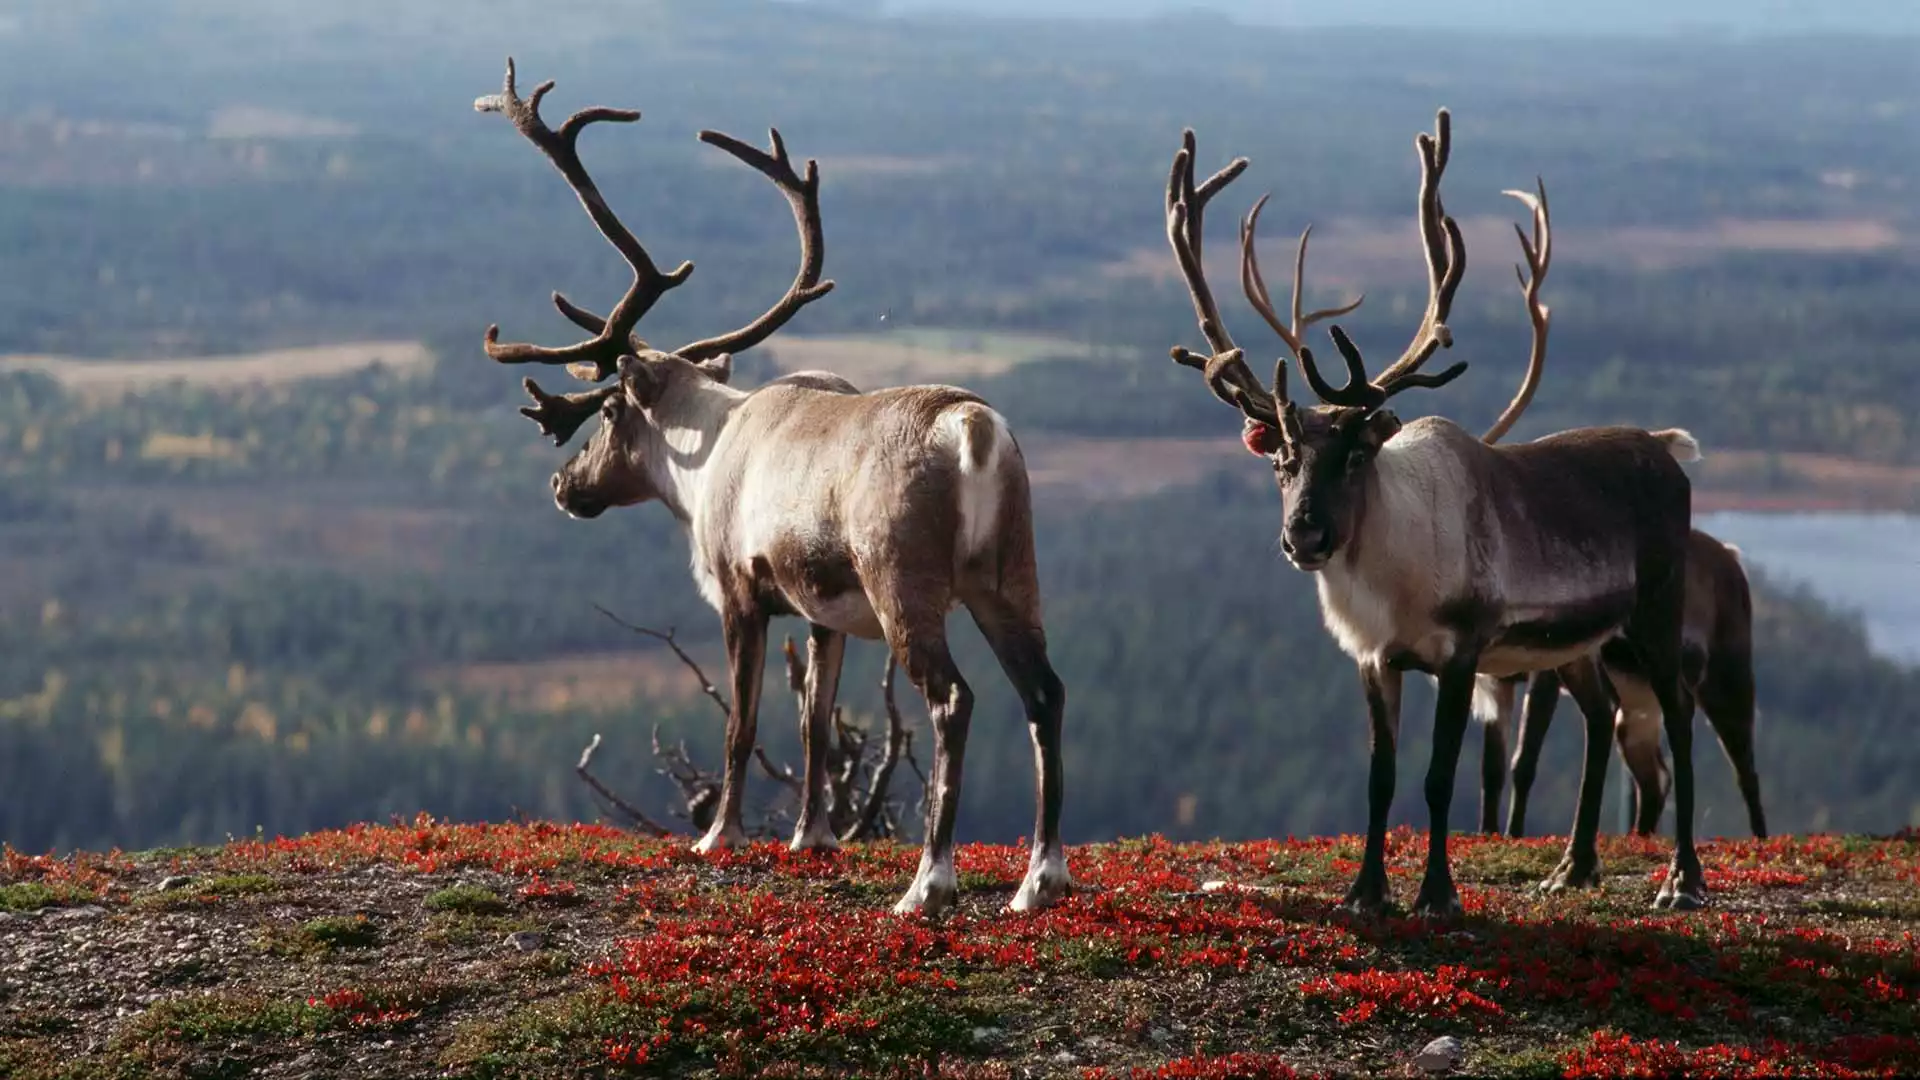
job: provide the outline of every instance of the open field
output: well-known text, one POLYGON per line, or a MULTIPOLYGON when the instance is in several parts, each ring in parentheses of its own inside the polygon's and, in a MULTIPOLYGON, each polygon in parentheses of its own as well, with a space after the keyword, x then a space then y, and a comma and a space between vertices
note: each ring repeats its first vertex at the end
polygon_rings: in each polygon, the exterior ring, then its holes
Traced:
MULTIPOLYGON (((1466 914, 1453 922, 1352 917, 1335 908, 1360 852, 1355 837, 1178 845, 1152 839, 1079 847, 1069 853, 1081 889, 1057 909, 1026 917, 1004 911, 1026 859, 1017 845, 960 849, 961 909, 941 922, 887 915, 918 854, 893 843, 797 857, 770 843, 709 858, 691 855, 685 838, 649 841, 602 826, 459 826, 427 820, 192 850, 50 859, 7 852, 0 868, 0 1070, 16 1078, 193 1077, 471 1077, 928 1075, 1002 1077, 1411 1075, 1414 1054, 1442 1034, 1461 1042, 1460 1070, 1479 1075, 1893 1075, 1920 1069, 1919 839, 1816 836, 1705 845, 1712 908, 1680 915, 1647 909, 1668 852, 1664 841, 1605 839, 1601 889, 1544 899, 1532 887, 1558 859, 1559 840, 1454 839, 1466 914)), ((1414 890, 1425 839, 1404 829, 1390 839, 1391 876, 1402 901, 1414 890)))
MULTIPOLYGON (((1920 236, 1888 216, 1827 219, 1716 219, 1685 227, 1555 228, 1556 264, 1584 264, 1646 272, 1673 270, 1735 255, 1785 254, 1815 257, 1920 252, 1920 236)), ((1350 296, 1382 282, 1401 284, 1423 280, 1417 224, 1410 218, 1384 221, 1346 218, 1323 221, 1315 227, 1309 262, 1309 284, 1330 303, 1339 292, 1350 296)), ((1261 232, 1262 262, 1277 293, 1287 287, 1297 236, 1286 228, 1282 214, 1289 209, 1282 201, 1269 210, 1261 232)), ((1515 249, 1511 219, 1487 213, 1458 218, 1468 251, 1496 253, 1503 262, 1515 249)), ((1177 283, 1178 271, 1164 248, 1149 245, 1104 268, 1110 276, 1177 283)), ((1220 282, 1237 280, 1239 257, 1238 245, 1223 243, 1207 256, 1209 280, 1220 282)), ((1468 293, 1492 286, 1507 289, 1511 282, 1489 274, 1483 287, 1469 277, 1468 293)))
POLYGON ((65 387, 93 396, 112 397, 174 382, 226 389, 252 384, 270 384, 339 375, 381 364, 397 370, 421 369, 432 363, 432 353, 423 343, 410 341, 369 341, 216 356, 101 360, 61 356, 16 354, 0 356, 0 371, 35 370, 49 373, 65 387))
POLYGON ((923 380, 957 381, 1002 373, 1019 364, 1042 358, 1072 358, 1090 356, 1090 346, 1067 338, 1024 333, 915 328, 861 334, 830 336, 783 336, 765 346, 781 371, 826 370, 842 375, 863 389, 923 380))

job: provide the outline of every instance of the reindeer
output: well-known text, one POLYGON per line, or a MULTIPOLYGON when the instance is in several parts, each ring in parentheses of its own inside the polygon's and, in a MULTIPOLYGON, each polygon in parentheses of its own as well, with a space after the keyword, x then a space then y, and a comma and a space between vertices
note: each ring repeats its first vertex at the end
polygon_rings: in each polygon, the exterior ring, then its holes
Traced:
POLYGON ((804 799, 791 846, 796 850, 837 847, 828 819, 827 740, 847 635, 883 640, 929 705, 936 740, 924 846, 916 876, 894 910, 932 914, 954 904, 953 836, 973 695, 950 655, 944 621, 954 606, 966 606, 1022 699, 1035 749, 1038 805, 1029 869, 1010 906, 1024 911, 1054 902, 1072 886, 1061 844, 1063 686, 1049 662, 1042 623, 1028 480, 1021 452, 1003 417, 968 391, 946 386, 912 386, 861 393, 841 378, 821 372, 787 376, 748 393, 729 385, 732 355, 761 343, 834 284, 821 279, 824 251, 815 161, 796 175, 777 129, 770 154, 713 131, 698 136, 772 180, 791 204, 800 238, 802 266, 784 297, 747 327, 671 350, 654 349, 632 332, 659 297, 688 279, 690 262, 664 273, 610 209, 576 154, 578 134, 596 121, 635 122, 639 112, 598 107, 576 113, 553 131, 538 114, 551 80, 520 100, 510 58, 503 93, 476 101, 478 110, 502 112, 560 171, 599 230, 631 266, 634 281, 605 319, 553 295, 559 312, 594 337, 563 349, 499 342, 497 325, 486 332, 485 349, 497 362, 567 364, 582 379, 616 381, 585 392, 554 395, 525 380, 534 405, 520 409, 561 446, 595 413, 602 421, 588 442, 551 479, 556 506, 577 519, 593 519, 609 509, 658 500, 687 530, 694 582, 721 618, 733 689, 718 814, 695 848, 700 853, 743 842, 742 790, 752 751, 770 616, 798 615, 810 623, 802 725, 805 749, 804 799))
MULTIPOLYGON (((1167 234, 1211 355, 1174 348, 1175 361, 1200 370, 1211 393, 1244 413, 1243 440, 1271 460, 1283 504, 1282 551, 1295 568, 1314 574, 1324 622, 1359 670, 1370 721, 1369 825, 1362 866, 1344 904, 1362 912, 1386 907, 1385 836, 1395 777, 1395 750, 1403 673, 1419 671, 1438 679, 1434 745, 1425 785, 1430 827, 1425 873, 1414 910, 1440 916, 1460 910, 1447 856, 1448 819, 1458 759, 1479 674, 1503 676, 1558 667, 1590 714, 1604 710, 1604 690, 1573 664, 1616 636, 1636 655, 1660 704, 1674 753, 1677 835, 1672 864, 1655 906, 1693 908, 1706 902, 1704 875, 1694 845, 1690 727, 1680 682, 1684 568, 1691 520, 1690 483, 1679 462, 1698 453, 1691 435, 1620 427, 1573 429, 1520 445, 1488 445, 1447 419, 1430 417, 1403 424, 1386 404, 1405 389, 1442 387, 1467 370, 1463 361, 1434 376, 1419 370, 1452 337, 1445 322, 1464 269, 1464 242, 1440 199, 1439 184, 1450 153, 1450 115, 1442 109, 1434 133, 1416 138, 1422 170, 1418 216, 1428 271, 1429 303, 1412 341, 1399 358, 1371 380, 1360 351, 1336 323, 1328 331, 1349 372, 1342 387, 1324 380, 1303 335, 1306 326, 1335 312, 1300 316, 1305 236, 1296 268, 1292 326, 1270 318, 1321 404, 1302 408, 1288 397, 1285 355, 1277 361, 1271 389, 1260 384, 1226 330, 1205 279, 1201 243, 1204 206, 1247 167, 1243 157, 1196 185, 1194 132, 1187 130, 1173 163, 1166 199, 1167 234)), ((1566 886, 1596 882, 1598 805, 1605 764, 1604 734, 1589 746, 1580 807, 1566 856, 1548 884, 1566 886)), ((1520 275, 1535 322, 1536 349, 1544 349, 1545 310, 1537 298, 1548 246, 1544 199, 1535 204, 1535 235, 1520 237, 1535 283, 1520 275)), ((1270 309, 1256 262, 1251 215, 1242 222, 1242 285, 1255 306, 1270 309)))
MULTIPOLYGON (((1738 781, 1754 837, 1768 836, 1754 756, 1754 684, 1750 587, 1737 549, 1696 528, 1689 537, 1682 661, 1685 687, 1714 731, 1738 781)), ((1615 738, 1634 782, 1630 795, 1635 832, 1650 836, 1657 828, 1671 779, 1660 745, 1657 702, 1628 651, 1607 645, 1599 656, 1618 704, 1613 724, 1615 738)), ((1539 754, 1562 687, 1557 672, 1545 671, 1531 675, 1512 761, 1513 795, 1507 817, 1507 835, 1524 836, 1526 812, 1539 754)), ((1507 734, 1520 678, 1499 681, 1483 743, 1482 831, 1498 832, 1497 811, 1506 772, 1507 734)))
MULTIPOLYGON (((1748 811, 1750 827, 1756 838, 1767 835, 1753 754, 1754 688, 1750 587, 1737 549, 1695 528, 1688 537, 1682 646, 1683 688, 1707 716, 1735 773, 1748 811)), ((1483 721, 1481 831, 1498 832, 1498 807, 1506 776, 1507 732, 1520 682, 1529 681, 1513 763, 1514 796, 1509 808, 1508 835, 1524 836, 1527 803, 1543 741, 1565 681, 1559 671, 1544 670, 1503 679, 1481 678, 1475 698, 1475 713, 1483 721)), ((1598 654, 1573 662, 1581 667, 1602 664, 1610 697, 1605 716, 1588 716, 1594 731, 1610 717, 1615 738, 1635 782, 1631 797, 1637 833, 1650 836, 1657 826, 1671 779, 1660 749, 1659 704, 1630 650, 1610 642, 1598 654)), ((1537 298, 1552 248, 1544 189, 1535 200, 1511 191, 1531 206, 1536 220, 1534 241, 1521 237, 1529 261, 1538 263, 1532 279, 1522 279, 1534 332, 1529 361, 1519 391, 1481 440, 1491 446, 1508 433, 1535 396, 1542 375, 1550 312, 1537 298)), ((1581 685, 1591 685, 1598 678, 1589 670, 1577 676, 1581 685)), ((1273 322, 1270 304, 1259 308, 1273 322)))

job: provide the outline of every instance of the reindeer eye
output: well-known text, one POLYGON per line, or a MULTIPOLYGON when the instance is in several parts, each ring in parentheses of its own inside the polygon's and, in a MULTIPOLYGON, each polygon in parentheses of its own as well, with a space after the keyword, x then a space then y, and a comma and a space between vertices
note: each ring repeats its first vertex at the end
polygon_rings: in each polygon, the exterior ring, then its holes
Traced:
POLYGON ((1358 470, 1366 465, 1370 457, 1368 451, 1363 448, 1355 448, 1348 454, 1347 467, 1349 471, 1358 470))
POLYGON ((1290 477, 1297 476, 1300 470, 1300 461, 1296 455, 1281 454, 1274 457, 1274 467, 1276 471, 1290 477))

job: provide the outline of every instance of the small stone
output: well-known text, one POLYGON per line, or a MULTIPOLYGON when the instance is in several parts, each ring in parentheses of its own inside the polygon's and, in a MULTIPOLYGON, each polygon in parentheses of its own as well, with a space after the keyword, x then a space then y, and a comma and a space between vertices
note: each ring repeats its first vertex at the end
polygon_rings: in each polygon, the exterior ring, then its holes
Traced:
POLYGON ((1062 1050, 1054 1055, 1052 1059, 1054 1063, 1065 1066, 1071 1066, 1079 1064, 1080 1058, 1070 1050, 1062 1050))
POLYGON ((1442 1036, 1427 1044, 1414 1059, 1415 1066, 1427 1074, 1436 1075, 1452 1071, 1458 1064, 1462 1055, 1462 1044, 1456 1039, 1450 1036, 1442 1036))
POLYGON ((980 1043, 996 1041, 1000 1029, 982 1026, 973 1028, 971 1034, 974 1041, 980 1043))
POLYGON ((1164 1046, 1172 1040, 1174 1034, 1166 1028, 1156 1026, 1150 1028, 1147 1034, 1148 1039, 1157 1046, 1164 1046))
POLYGON ((191 885, 194 879, 189 875, 170 875, 161 879, 156 886, 156 891, 163 892, 173 891, 191 885))
POLYGON ((519 952, 533 952, 542 948, 544 944, 544 939, 542 935, 533 931, 519 931, 506 935, 503 944, 519 952))

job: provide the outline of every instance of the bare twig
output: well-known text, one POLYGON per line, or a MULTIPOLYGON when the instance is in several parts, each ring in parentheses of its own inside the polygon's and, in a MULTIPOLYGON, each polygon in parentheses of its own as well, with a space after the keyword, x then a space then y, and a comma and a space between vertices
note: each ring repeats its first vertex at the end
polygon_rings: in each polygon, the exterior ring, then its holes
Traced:
POLYGON ((663 837, 672 834, 670 830, 654 821, 649 817, 617 796, 590 772, 591 760, 601 744, 601 737, 597 732, 579 758, 575 772, 607 804, 623 815, 635 826, 652 835, 663 837))
POLYGON ((666 644, 699 681, 703 693, 726 715, 731 715, 731 708, 726 699, 693 658, 680 647, 675 637, 676 629, 670 628, 664 632, 630 623, 595 602, 594 608, 614 623, 632 632, 653 638, 666 644))
MULTIPOLYGON (((840 837, 846 841, 870 838, 874 835, 888 804, 888 791, 892 777, 903 755, 911 759, 909 747, 910 735, 901 718, 894 692, 896 665, 890 658, 881 682, 888 723, 888 735, 884 756, 875 771, 865 802, 853 827, 840 837)), ((920 771, 916 763, 914 767, 916 774, 920 771)))

